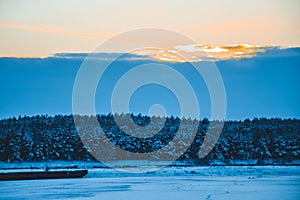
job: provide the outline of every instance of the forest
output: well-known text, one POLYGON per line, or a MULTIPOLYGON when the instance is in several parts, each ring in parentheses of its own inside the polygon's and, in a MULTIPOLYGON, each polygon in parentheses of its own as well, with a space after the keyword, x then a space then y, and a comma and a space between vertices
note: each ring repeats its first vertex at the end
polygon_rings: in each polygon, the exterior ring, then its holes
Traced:
MULTIPOLYGON (((129 152, 140 153, 144 153, 156 151, 162 148, 173 140, 181 126, 183 133, 183 138, 193 131, 192 124, 197 124, 196 129, 195 136, 192 141, 188 148, 183 155, 176 155, 176 152, 169 152, 178 160, 191 160, 201 163, 207 163, 208 161, 217 160, 226 162, 234 160, 257 160, 257 164, 264 160, 281 160, 288 161, 300 159, 300 120, 296 119, 262 118, 247 119, 242 121, 235 121, 215 122, 212 131, 222 128, 222 132, 216 144, 207 156, 202 159, 198 158, 198 153, 206 135, 211 122, 206 118, 199 121, 171 116, 166 118, 127 114, 116 115, 108 114, 107 115, 87 116, 58 115, 54 116, 43 115, 15 117, 0 120, 0 161, 9 162, 35 162, 64 160, 65 161, 96 161, 95 157, 90 152, 92 148, 101 145, 97 140, 97 136, 105 134, 107 141, 122 149, 129 152), (150 137, 144 137, 142 130, 145 130, 151 122, 162 128, 157 128, 157 133, 150 137), (126 125, 127 119, 131 119, 138 128, 132 128, 126 125), (139 137, 136 137, 123 130, 139 132, 139 137), (82 137, 89 145, 88 147, 83 144, 82 137), (96 120, 98 123, 94 124, 89 123, 96 120), (76 127, 73 120, 76 119, 76 127), (117 124, 115 119, 119 119, 117 124), (123 127, 119 126, 124 123, 123 127)), ((107 148, 107 152, 97 152, 108 154, 111 160, 116 160, 121 159, 117 152, 107 148)))

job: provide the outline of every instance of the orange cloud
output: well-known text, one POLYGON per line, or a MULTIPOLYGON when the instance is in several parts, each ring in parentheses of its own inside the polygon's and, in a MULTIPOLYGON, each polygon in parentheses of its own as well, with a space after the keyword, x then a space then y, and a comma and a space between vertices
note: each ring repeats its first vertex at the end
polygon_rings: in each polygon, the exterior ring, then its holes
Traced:
POLYGON ((146 52, 141 53, 145 55, 149 55, 153 58, 160 61, 171 62, 184 62, 211 61, 226 60, 234 58, 235 59, 246 58, 250 58, 256 56, 260 52, 265 52, 268 46, 262 45, 236 44, 230 45, 211 45, 195 44, 190 45, 182 45, 176 46, 172 49, 166 50, 153 50, 146 52))
MULTIPOLYGON (((256 53, 263 52, 265 52, 267 46, 265 45, 259 45, 239 44, 235 44, 233 45, 227 45, 215 46, 211 46, 210 56, 212 56, 218 59, 222 59, 239 58, 250 58, 257 55, 256 54, 256 53), (223 51, 212 51, 215 49, 220 49, 223 51)), ((201 48, 201 47, 202 46, 198 47, 201 48)))

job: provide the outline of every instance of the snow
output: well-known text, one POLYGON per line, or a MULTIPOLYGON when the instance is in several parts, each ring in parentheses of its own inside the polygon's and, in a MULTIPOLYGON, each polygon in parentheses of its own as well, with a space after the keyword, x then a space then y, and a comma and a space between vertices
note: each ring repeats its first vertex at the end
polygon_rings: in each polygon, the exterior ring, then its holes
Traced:
POLYGON ((162 199, 167 200, 188 199, 190 200, 197 199, 257 199, 270 199, 274 200, 279 199, 299 199, 300 195, 300 166, 222 166, 200 167, 188 167, 178 166, 164 168, 158 171, 147 173, 126 173, 106 168, 89 169, 89 174, 83 178, 79 179, 62 179, 40 180, 6 181, 0 181, 0 199, 103 199, 107 200, 116 199, 141 199, 145 200, 162 199))

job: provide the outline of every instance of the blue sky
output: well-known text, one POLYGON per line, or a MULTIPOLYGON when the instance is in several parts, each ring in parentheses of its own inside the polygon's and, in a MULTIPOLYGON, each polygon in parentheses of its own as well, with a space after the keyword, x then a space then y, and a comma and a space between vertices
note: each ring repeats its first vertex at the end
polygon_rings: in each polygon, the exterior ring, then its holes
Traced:
MULTIPOLYGON (((219 60, 216 64, 223 78, 227 99, 227 119, 241 119, 257 117, 267 117, 300 118, 300 92, 299 68, 300 58, 300 48, 271 48, 251 58, 219 60)), ((72 110, 72 93, 74 81, 78 70, 83 60, 82 55, 69 53, 64 56, 58 56, 43 58, 0 58, 0 89, 2 94, 0 101, 0 118, 24 115, 46 114, 50 115, 61 114, 70 114, 72 110)), ((135 59, 121 59, 109 67, 99 83, 96 95, 96 109, 98 113, 106 113, 110 111, 110 99, 113 87, 122 74, 136 66, 148 62, 135 55, 127 55, 127 58, 135 59)), ((137 90, 132 97, 130 103, 130 112, 141 112, 147 115, 150 105, 159 103, 165 106, 168 114, 179 115, 178 103, 174 95, 168 89, 155 85, 147 85, 137 90)), ((178 62, 174 63, 165 63, 184 75, 190 82, 196 93, 200 104, 201 116, 210 116, 210 101, 208 91, 202 79, 188 63, 178 62)), ((157 64, 158 60, 151 60, 149 61, 157 64)))

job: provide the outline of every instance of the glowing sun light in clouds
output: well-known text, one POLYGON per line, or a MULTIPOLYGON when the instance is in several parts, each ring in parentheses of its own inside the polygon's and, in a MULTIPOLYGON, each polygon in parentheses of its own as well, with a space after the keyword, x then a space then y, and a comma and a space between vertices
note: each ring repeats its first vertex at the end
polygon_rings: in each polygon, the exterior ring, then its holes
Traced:
POLYGON ((249 58, 253 57, 257 55, 257 53, 265 52, 268 47, 267 45, 256 45, 242 44, 220 45, 213 45, 195 44, 190 45, 179 45, 175 46, 171 49, 161 50, 144 50, 137 53, 143 55, 149 55, 152 59, 163 62, 188 62, 209 61, 213 61, 233 59, 249 58))

